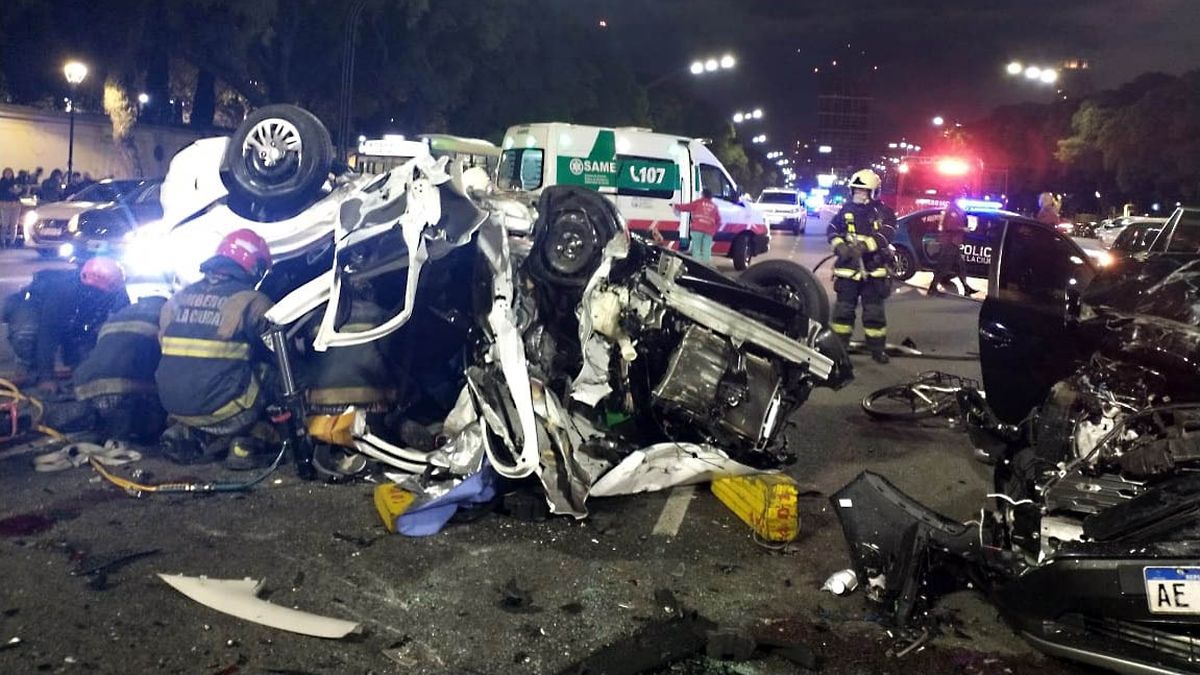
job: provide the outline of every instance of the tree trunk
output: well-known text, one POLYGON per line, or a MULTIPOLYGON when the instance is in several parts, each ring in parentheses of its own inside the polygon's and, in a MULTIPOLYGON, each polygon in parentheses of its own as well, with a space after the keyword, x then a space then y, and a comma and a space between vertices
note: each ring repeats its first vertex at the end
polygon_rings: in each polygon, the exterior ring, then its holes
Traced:
POLYGON ((215 77, 211 71, 202 69, 197 74, 196 88, 193 99, 193 106, 190 121, 190 126, 198 128, 209 128, 213 127, 216 108, 216 86, 215 77))

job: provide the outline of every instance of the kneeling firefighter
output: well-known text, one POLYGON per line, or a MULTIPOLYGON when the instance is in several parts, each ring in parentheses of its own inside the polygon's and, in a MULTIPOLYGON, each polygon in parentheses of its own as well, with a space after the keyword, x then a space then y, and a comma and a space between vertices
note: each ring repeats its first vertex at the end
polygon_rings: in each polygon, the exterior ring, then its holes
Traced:
POLYGON ((867 346, 875 362, 886 363, 890 360, 886 353, 886 315, 883 303, 890 293, 890 271, 891 257, 888 233, 894 231, 894 212, 873 198, 881 183, 879 176, 872 171, 864 169, 853 174, 849 182, 852 198, 831 220, 827 230, 827 239, 836 255, 833 272, 836 301, 829 328, 845 342, 849 343, 855 322, 857 305, 861 299, 862 321, 867 346))
POLYGON ((148 442, 158 438, 165 424, 165 415, 155 386, 155 373, 160 361, 160 350, 158 338, 159 320, 166 299, 161 297, 144 298, 112 315, 99 329, 96 345, 74 374, 76 399, 91 403, 99 417, 99 426, 106 439, 137 442, 148 442))
POLYGON ((58 393, 54 368, 59 357, 68 368, 76 367, 94 346, 99 328, 111 314, 129 304, 123 270, 110 258, 96 257, 88 260, 79 269, 43 270, 35 273, 31 285, 6 299, 3 319, 8 325, 8 336, 13 353, 29 370, 41 394, 58 393))
MULTIPOLYGON (((388 413, 397 399, 397 390, 390 375, 391 369, 383 351, 388 340, 375 340, 361 345, 328 348, 323 352, 312 351, 305 358, 304 366, 307 382, 307 411, 314 415, 339 415, 351 406, 370 415, 388 413)), ((382 308, 363 293, 356 293, 345 319, 338 330, 344 333, 366 332, 382 324, 385 318, 382 308)))
POLYGON ((155 375, 160 398, 174 425, 162 436, 164 453, 179 462, 214 460, 227 450, 226 466, 231 469, 249 469, 264 465, 269 457, 265 445, 272 435, 262 418, 271 394, 264 382, 272 359, 262 339, 270 324, 265 317, 273 302, 255 288, 273 263, 266 241, 250 229, 240 229, 229 234, 220 242, 215 254, 200 266, 205 278, 183 289, 166 303, 160 316, 161 360, 155 375))

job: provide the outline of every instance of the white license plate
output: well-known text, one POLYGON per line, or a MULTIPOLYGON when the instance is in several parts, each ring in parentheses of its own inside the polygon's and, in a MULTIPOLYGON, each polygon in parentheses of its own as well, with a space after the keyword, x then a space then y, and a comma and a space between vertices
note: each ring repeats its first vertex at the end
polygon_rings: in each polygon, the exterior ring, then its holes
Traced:
POLYGON ((1152 614, 1183 614, 1200 615, 1200 567, 1144 567, 1143 572, 1149 609, 1152 614))
POLYGON ((61 235, 62 230, 58 227, 44 227, 39 230, 39 234, 45 236, 57 236, 61 235))
POLYGON ((785 219, 781 216, 767 215, 763 217, 767 225, 768 224, 774 224, 782 222, 785 219))

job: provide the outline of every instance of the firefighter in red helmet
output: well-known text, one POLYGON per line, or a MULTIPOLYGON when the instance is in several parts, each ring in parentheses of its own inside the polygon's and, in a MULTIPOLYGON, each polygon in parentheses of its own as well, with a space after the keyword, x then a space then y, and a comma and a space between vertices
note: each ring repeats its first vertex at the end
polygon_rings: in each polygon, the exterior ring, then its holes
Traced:
POLYGON ((270 395, 264 382, 271 359, 262 337, 269 327, 265 315, 272 305, 268 297, 255 289, 273 263, 267 242, 251 229, 239 229, 223 238, 214 255, 199 267, 205 278, 181 290, 165 304, 160 317, 161 360, 156 372, 156 381, 162 404, 174 424, 163 436, 163 452, 178 462, 209 461, 225 455, 228 469, 249 469, 263 464, 268 452, 262 440, 268 435, 260 424, 270 395))
POLYGON ((3 319, 8 325, 8 337, 14 353, 30 371, 41 395, 50 395, 59 392, 53 373, 58 359, 72 369, 83 360, 94 346, 100 326, 115 312, 129 304, 123 271, 114 260, 104 257, 95 257, 88 260, 80 269, 44 270, 35 273, 31 284, 6 300, 3 319))

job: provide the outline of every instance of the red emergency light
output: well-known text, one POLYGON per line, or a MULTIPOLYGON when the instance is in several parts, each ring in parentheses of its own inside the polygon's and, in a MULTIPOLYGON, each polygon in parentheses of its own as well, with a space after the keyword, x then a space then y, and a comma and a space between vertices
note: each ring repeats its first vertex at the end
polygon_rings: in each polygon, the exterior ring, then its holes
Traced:
POLYGON ((948 157, 939 160, 936 165, 937 171, 943 175, 952 176, 962 176, 966 174, 970 171, 970 166, 965 160, 958 158, 948 157))

